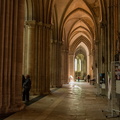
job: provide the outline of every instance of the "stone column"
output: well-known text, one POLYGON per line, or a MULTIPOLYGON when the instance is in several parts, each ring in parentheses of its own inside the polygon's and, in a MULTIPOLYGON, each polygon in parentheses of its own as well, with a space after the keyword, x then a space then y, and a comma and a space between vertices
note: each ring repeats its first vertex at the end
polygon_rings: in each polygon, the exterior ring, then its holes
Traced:
POLYGON ((118 47, 117 48, 120 53, 120 1, 118 0, 118 4, 117 2, 118 6, 118 24, 117 22, 118 26, 118 47))
POLYGON ((111 42, 110 51, 111 57, 111 61, 114 61, 114 54, 115 50, 114 47, 115 43, 114 40, 115 42, 114 37, 114 11, 113 13, 114 9, 114 6, 113 8, 114 2, 113 0, 110 0, 109 8, 110 12, 109 16, 110 14, 110 25, 109 23, 110 27, 110 35, 109 33, 110 37, 110 44, 111 42))
POLYGON ((25 24, 25 32, 24 47, 24 67, 23 65, 24 69, 24 73, 22 74, 27 75, 27 74, 30 75, 32 83, 31 92, 33 94, 35 94, 35 88, 36 90, 35 81, 35 51, 36 45, 35 47, 36 38, 36 34, 35 36, 36 30, 36 22, 34 21, 26 21, 25 24))
POLYGON ((61 68, 62 62, 61 64, 62 59, 62 55, 61 48, 62 42, 61 42, 58 40, 52 40, 51 43, 52 43, 51 46, 51 87, 59 87, 57 88, 62 87, 61 75, 62 75, 61 69, 63 68, 61 68))
POLYGON ((119 13, 118 10, 119 6, 118 5, 118 1, 120 0, 114 0, 114 7, 113 5, 114 13, 114 48, 115 52, 114 50, 114 55, 118 53, 120 47, 119 44, 120 43, 119 38, 119 26, 118 17, 119 19, 118 14, 119 13))
POLYGON ((114 14, 115 28, 114 32, 115 34, 115 39, 114 37, 115 41, 115 54, 119 54, 117 53, 120 52, 120 10, 119 12, 120 8, 120 1, 119 0, 115 0, 114 3, 114 10, 115 8, 114 12, 115 16, 114 14))
POLYGON ((120 1, 118 0, 118 23, 119 35, 120 33, 120 1))
POLYGON ((80 73, 81 73, 80 79, 83 79, 83 75, 84 67, 84 61, 82 57, 81 62, 81 69, 80 73))
POLYGON ((107 33, 107 26, 106 22, 102 22, 101 25, 101 38, 102 42, 101 40, 102 44, 102 73, 105 73, 105 81, 106 87, 106 91, 105 91, 107 95, 107 88, 108 78, 107 80, 108 76, 108 60, 107 62, 108 58, 108 52, 107 54, 108 50, 108 46, 107 33))
POLYGON ((75 77, 74 70, 74 54, 69 54, 69 63, 68 61, 69 65, 68 63, 69 66, 68 71, 69 69, 69 74, 67 75, 73 75, 71 76, 75 77))
MULTIPOLYGON (((106 23, 105 22, 101 22, 100 25, 101 33, 101 37, 100 35, 101 39, 101 63, 102 61, 101 66, 102 64, 101 68, 102 66, 101 71, 103 73, 105 73, 105 66, 106 56, 107 58, 106 54, 106 50, 107 46, 106 43, 107 39, 106 34, 106 23)), ((105 18, 104 17, 104 19, 105 19, 105 18)))
POLYGON ((62 64, 61 72, 61 76, 62 78, 61 79, 63 84, 65 84, 69 82, 68 77, 69 79, 68 70, 68 49, 64 49, 63 51, 62 49, 62 61, 61 66, 62 64))
POLYGON ((101 55, 102 67, 102 73, 106 72, 105 71, 105 32, 104 28, 105 30, 105 25, 103 21, 101 24, 101 49, 102 57, 101 55))
MULTIPOLYGON (((99 74, 102 73, 102 35, 101 37, 99 33, 99 38, 100 40, 98 46, 98 72, 99 74)), ((98 30, 100 34, 101 32, 101 25, 99 25, 98 30)))
POLYGON ((83 64, 83 76, 84 78, 87 72, 87 66, 86 57, 84 57, 83 64))
POLYGON ((22 66, 23 48, 23 36, 24 18, 24 0, 10 0, 12 1, 4 0, 0 0, 0 16, 1 14, 0 21, 0 38, 1 36, 0 45, 0 114, 12 113, 20 110, 24 108, 24 106, 22 102, 22 66))
POLYGON ((96 83, 99 84, 99 79, 98 66, 99 66, 98 63, 99 65, 98 61, 99 57, 98 51, 99 41, 97 40, 95 40, 95 75, 96 83))
MULTIPOLYGON (((95 56, 96 58, 95 53, 95 49, 92 50, 93 62, 92 68, 93 70, 93 78, 95 78, 96 74, 96 69, 95 71, 96 68, 95 66, 96 60, 95 56)), ((94 45, 94 47, 95 47, 95 46, 94 45)))
POLYGON ((95 76, 96 82, 97 94, 100 94, 100 87, 99 80, 100 82, 99 77, 99 72, 100 74, 99 69, 99 45, 100 41, 96 39, 95 42, 95 76))
POLYGON ((89 56, 89 74, 91 79, 93 75, 92 66, 93 62, 92 64, 92 53, 90 51, 89 56))
MULTIPOLYGON (((77 61, 77 71, 81 72, 80 71, 80 58, 78 58, 77 61)), ((82 70, 82 65, 81 68, 82 70)))
POLYGON ((49 94, 50 90, 50 40, 51 28, 51 24, 43 24, 42 33, 40 48, 41 48, 40 57, 41 55, 41 61, 40 65, 41 67, 40 66, 41 72, 40 76, 41 84, 41 94, 49 94))
POLYGON ((35 69, 35 73, 36 87, 36 94, 41 95, 42 93, 42 87, 41 89, 42 83, 42 55, 43 49, 42 51, 43 47, 43 44, 42 46, 43 42, 42 40, 43 38, 43 23, 41 22, 37 22, 39 23, 35 23, 37 24, 36 39, 36 56, 35 69))
POLYGON ((61 74, 61 66, 62 68, 61 64, 63 64, 61 62, 62 58, 61 60, 62 56, 62 41, 59 40, 58 42, 57 51, 57 85, 58 89, 60 87, 62 87, 61 74))
POLYGON ((51 69, 50 73, 51 77, 51 83, 50 84, 52 88, 56 87, 56 82, 58 78, 57 77, 57 66, 56 68, 57 64, 57 58, 56 60, 57 52, 57 48, 56 50, 57 46, 57 40, 53 40, 52 38, 51 43, 51 58, 50 56, 51 60, 50 58, 51 66, 50 65, 51 69))

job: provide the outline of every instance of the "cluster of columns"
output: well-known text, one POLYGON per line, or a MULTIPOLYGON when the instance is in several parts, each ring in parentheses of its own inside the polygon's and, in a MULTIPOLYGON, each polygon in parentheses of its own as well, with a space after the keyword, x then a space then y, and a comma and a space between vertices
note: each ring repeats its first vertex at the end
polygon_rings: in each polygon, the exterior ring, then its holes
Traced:
POLYGON ((24 52, 23 63, 23 74, 25 75, 29 74, 31 76, 32 86, 31 93, 34 94, 40 94, 38 95, 44 94, 48 94, 50 91, 50 39, 51 29, 52 25, 50 24, 45 24, 41 22, 31 21, 26 21, 25 23, 24 40, 24 49, 23 54, 24 52))
POLYGON ((120 12, 119 11, 120 6, 119 5, 119 0, 108 0, 105 9, 103 5, 102 8, 103 10, 106 9, 107 15, 107 17, 104 10, 102 16, 102 20, 98 25, 98 32, 99 34, 97 39, 96 37, 95 44, 95 61, 96 59, 94 66, 96 72, 96 79, 98 79, 97 83, 99 84, 99 78, 100 80, 99 74, 101 73, 105 73, 105 79, 106 85, 105 94, 107 94, 108 90, 108 74, 111 70, 111 62, 115 60, 116 48, 117 48, 116 44, 116 40, 118 40, 118 33, 119 29, 118 27, 119 23, 118 21, 120 20, 119 17, 120 12))
POLYGON ((58 40, 53 40, 52 38, 50 42, 50 40, 52 29, 52 25, 48 24, 44 24, 41 22, 31 21, 27 21, 26 20, 25 25, 24 48, 24 52, 23 50, 24 55, 23 62, 24 60, 23 67, 23 74, 25 75, 29 74, 31 77, 32 82, 32 86, 31 93, 34 94, 48 94, 50 91, 50 87, 61 87, 63 82, 61 80, 61 61, 62 57, 61 50, 62 42, 58 40))
POLYGON ((18 111, 24 108, 24 106, 22 102, 22 78, 22 66, 23 48, 22 46, 23 42, 23 34, 24 16, 24 0, 0 0, 0 38, 1 36, 0 43, 0 114, 5 113, 18 111))
MULTIPOLYGON (((12 1, 4 0, 5 1, 0 0, 0 12, 1 16, 0 21, 0 34, 1 38, 0 43, 0 114, 2 114, 19 111, 19 110, 23 109, 25 105, 23 104, 22 99, 22 74, 26 76, 26 75, 30 75, 32 83, 31 92, 31 94, 38 94, 36 95, 48 94, 50 91, 50 84, 52 88, 53 87, 61 87, 64 82, 67 82, 64 80, 62 83, 61 78, 63 74, 61 71, 61 65, 62 55, 66 58, 67 58, 67 54, 65 53, 62 54, 62 50, 61 49, 62 43, 60 40, 56 40, 50 41, 51 35, 52 25, 51 25, 49 20, 42 22, 36 22, 36 20, 29 20, 24 22, 24 0, 10 0, 12 1)), ((51 6, 52 4, 52 0, 50 0, 51 6)), ((65 80, 68 77, 64 78, 65 80)), ((67 72, 66 75, 67 77, 67 72)))
POLYGON ((69 82, 68 76, 69 78, 68 73, 68 49, 64 49, 66 48, 62 49, 62 58, 61 63, 62 61, 61 66, 61 80, 62 84, 70 83, 69 82))
POLYGON ((75 71, 74 66, 75 68, 74 63, 75 55, 73 53, 69 53, 69 59, 68 57, 69 62, 68 60, 69 65, 68 68, 69 72, 68 73, 69 77, 70 75, 74 77, 75 77, 75 71))
POLYGON ((61 68, 62 70, 61 66, 62 62, 61 64, 62 56, 61 52, 62 50, 61 51, 62 42, 58 40, 51 39, 50 49, 51 47, 50 52, 50 64, 51 62, 50 67, 50 85, 53 89, 53 87, 58 87, 56 88, 62 87, 62 83, 61 78, 62 80, 61 75, 61 68))

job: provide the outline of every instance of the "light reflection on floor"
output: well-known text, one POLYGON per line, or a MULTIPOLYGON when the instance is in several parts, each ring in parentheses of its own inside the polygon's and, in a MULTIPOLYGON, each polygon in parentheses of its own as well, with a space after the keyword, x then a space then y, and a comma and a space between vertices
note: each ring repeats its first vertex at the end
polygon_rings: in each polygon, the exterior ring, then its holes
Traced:
MULTIPOLYGON (((22 111, 18 112, 11 116, 5 119, 6 120, 108 120, 105 115, 102 111, 102 110, 106 110, 108 106, 106 97, 101 96, 97 96, 95 93, 96 89, 93 85, 91 85, 87 82, 82 81, 78 82, 71 81, 69 84, 66 84, 61 88, 55 91, 49 95, 26 107, 26 109, 22 111)), ((113 118, 109 120, 120 120, 120 118, 113 118)))

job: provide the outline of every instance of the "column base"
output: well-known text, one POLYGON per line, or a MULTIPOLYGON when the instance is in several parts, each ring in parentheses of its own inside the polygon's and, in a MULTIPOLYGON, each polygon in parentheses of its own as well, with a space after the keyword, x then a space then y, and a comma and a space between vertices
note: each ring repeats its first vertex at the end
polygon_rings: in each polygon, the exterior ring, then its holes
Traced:
POLYGON ((46 95, 50 94, 51 91, 49 90, 45 92, 40 91, 38 92, 39 91, 34 92, 30 92, 30 95, 40 95, 38 96, 42 95, 46 95))
POLYGON ((2 106, 0 109, 0 115, 5 115, 14 113, 20 111, 24 109, 26 105, 21 102, 22 103, 18 104, 10 105, 9 107, 5 106, 2 106))
POLYGON ((62 88, 62 85, 56 85, 56 88, 62 88))
POLYGON ((61 88, 63 86, 61 85, 52 85, 51 88, 61 88))
POLYGON ((47 95, 51 93, 50 89, 49 91, 43 92, 42 95, 47 95))
POLYGON ((56 85, 52 85, 49 87, 53 88, 56 88, 56 85))

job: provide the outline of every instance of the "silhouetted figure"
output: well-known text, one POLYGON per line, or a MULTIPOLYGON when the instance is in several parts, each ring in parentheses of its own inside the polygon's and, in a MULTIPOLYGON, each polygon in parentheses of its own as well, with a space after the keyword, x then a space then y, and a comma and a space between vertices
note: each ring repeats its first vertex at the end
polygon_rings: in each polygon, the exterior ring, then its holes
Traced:
POLYGON ((90 75, 88 75, 87 77, 88 79, 88 83, 90 80, 90 75))
POLYGON ((25 82, 25 77, 26 76, 22 75, 22 85, 23 87, 23 83, 25 82))
POLYGON ((24 91, 23 92, 23 101, 29 101, 29 92, 31 88, 31 82, 30 77, 31 76, 27 75, 24 83, 23 84, 24 91))

